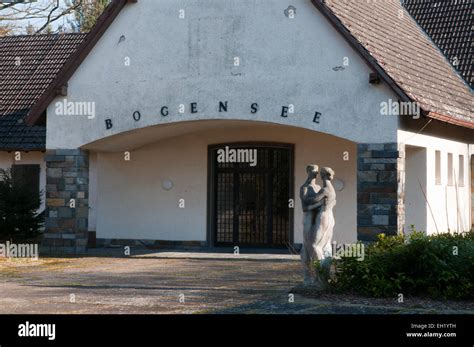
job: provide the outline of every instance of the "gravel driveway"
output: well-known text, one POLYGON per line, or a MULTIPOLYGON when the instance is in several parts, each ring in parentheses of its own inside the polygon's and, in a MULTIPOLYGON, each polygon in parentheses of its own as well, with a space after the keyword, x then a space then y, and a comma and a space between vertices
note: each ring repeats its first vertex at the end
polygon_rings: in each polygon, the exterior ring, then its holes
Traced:
POLYGON ((37 261, 16 259, 0 259, 0 313, 168 313, 355 313, 474 313, 474 303, 451 303, 411 299, 407 298, 403 304, 397 303, 395 299, 365 299, 360 297, 327 295, 311 298, 294 295, 294 302, 289 302, 289 291, 302 281, 302 268, 297 256, 272 254, 238 255, 213 253, 171 252, 162 251, 157 253, 148 253, 127 257, 95 255, 82 257, 41 258, 37 261))

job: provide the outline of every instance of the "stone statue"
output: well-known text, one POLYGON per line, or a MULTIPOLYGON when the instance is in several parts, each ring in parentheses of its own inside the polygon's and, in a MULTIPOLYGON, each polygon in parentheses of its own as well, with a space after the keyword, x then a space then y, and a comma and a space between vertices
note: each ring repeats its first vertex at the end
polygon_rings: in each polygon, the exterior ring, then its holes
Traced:
POLYGON ((313 247, 315 239, 315 231, 314 226, 318 209, 317 207, 309 211, 308 206, 315 203, 316 194, 320 191, 321 187, 315 183, 318 174, 319 168, 317 165, 308 165, 306 171, 308 176, 305 182, 300 189, 300 196, 303 212, 303 244, 301 252, 301 257, 304 268, 304 283, 311 283, 315 276, 313 268, 313 263, 316 258, 315 248, 313 247))
POLYGON ((320 280, 314 266, 314 260, 320 260, 323 266, 327 266, 332 256, 332 251, 331 244, 335 222, 333 214, 333 209, 336 203, 336 197, 335 190, 331 182, 334 177, 334 172, 331 168, 325 167, 321 169, 321 177, 323 181, 323 188, 321 189, 316 183, 316 179, 318 172, 318 165, 309 165, 307 168, 308 177, 306 181, 302 186, 300 190, 300 197, 303 208, 303 247, 301 252, 301 256, 304 267, 304 284, 321 284, 320 280))

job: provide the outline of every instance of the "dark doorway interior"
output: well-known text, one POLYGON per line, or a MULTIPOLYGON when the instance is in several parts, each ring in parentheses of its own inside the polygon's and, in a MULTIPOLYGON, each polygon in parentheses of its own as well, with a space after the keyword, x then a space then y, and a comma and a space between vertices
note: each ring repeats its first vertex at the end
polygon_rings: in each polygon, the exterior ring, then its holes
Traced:
POLYGON ((211 216, 210 215, 212 245, 218 246, 279 247, 285 247, 293 242, 293 210, 290 206, 289 201, 293 196, 293 146, 278 144, 249 144, 234 143, 213 146, 209 147, 211 216), (246 149, 256 151, 257 159, 253 166, 248 162, 219 161, 219 154, 226 149, 246 149))

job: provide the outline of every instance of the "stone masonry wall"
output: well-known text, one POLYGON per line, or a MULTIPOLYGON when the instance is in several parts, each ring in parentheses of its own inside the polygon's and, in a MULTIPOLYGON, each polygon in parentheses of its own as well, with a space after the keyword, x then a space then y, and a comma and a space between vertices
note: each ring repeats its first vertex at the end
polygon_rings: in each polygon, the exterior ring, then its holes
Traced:
POLYGON ((358 239, 362 241, 375 241, 377 234, 384 233, 388 235, 393 235, 403 232, 405 221, 404 191, 405 187, 405 153, 404 146, 396 143, 384 143, 380 144, 358 144, 357 187, 357 227, 358 239))
POLYGON ((56 251, 66 253, 76 253, 85 251, 87 244, 88 221, 89 167, 89 159, 88 152, 79 149, 69 150, 48 150, 45 155, 46 169, 46 205, 45 232, 42 247, 46 247, 48 251, 56 251))

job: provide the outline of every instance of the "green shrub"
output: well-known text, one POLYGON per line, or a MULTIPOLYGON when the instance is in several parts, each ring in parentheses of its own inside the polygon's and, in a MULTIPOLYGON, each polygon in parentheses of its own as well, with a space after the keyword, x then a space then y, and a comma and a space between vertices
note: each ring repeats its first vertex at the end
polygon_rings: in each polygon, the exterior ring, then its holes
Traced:
POLYGON ((12 179, 11 170, 6 170, 0 169, 0 241, 12 240, 16 242, 33 239, 39 235, 41 227, 43 223, 43 214, 36 214, 41 204, 41 193, 33 189, 25 182, 20 179, 12 179))
POLYGON ((336 271, 334 276, 330 282, 331 289, 337 292, 351 292, 374 297, 392 297, 400 293, 412 296, 428 296, 433 298, 456 299, 469 299, 474 297, 474 231, 456 234, 445 233, 429 236, 419 232, 414 232, 408 236, 391 236, 379 235, 378 240, 365 248, 365 258, 362 262, 352 258, 333 259, 336 271))

